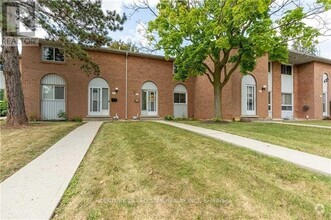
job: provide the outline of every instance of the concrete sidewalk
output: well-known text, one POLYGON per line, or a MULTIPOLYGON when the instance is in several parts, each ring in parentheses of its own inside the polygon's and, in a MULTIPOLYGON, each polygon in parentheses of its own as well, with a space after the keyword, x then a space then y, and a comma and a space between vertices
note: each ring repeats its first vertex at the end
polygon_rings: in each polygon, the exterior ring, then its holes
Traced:
POLYGON ((320 128, 331 129, 331 126, 315 125, 311 124, 295 123, 280 122, 272 121, 256 121, 253 123, 267 123, 282 124, 289 125, 298 126, 307 127, 320 128))
POLYGON ((200 134, 205 136, 214 138, 218 140, 224 141, 238 146, 248 148, 250 149, 266 155, 282 159, 295 164, 303 168, 319 173, 326 175, 331 176, 331 159, 326 158, 319 156, 291 149, 280 146, 267 143, 251 139, 214 130, 184 124, 166 121, 156 121, 156 122, 169 125, 180 128, 200 134))
POLYGON ((71 132, 38 157, 0 184, 1 196, 1 200, 0 204, 1 208, 0 219, 49 219, 57 206, 69 183, 87 151, 102 123, 103 122, 88 122, 71 132))

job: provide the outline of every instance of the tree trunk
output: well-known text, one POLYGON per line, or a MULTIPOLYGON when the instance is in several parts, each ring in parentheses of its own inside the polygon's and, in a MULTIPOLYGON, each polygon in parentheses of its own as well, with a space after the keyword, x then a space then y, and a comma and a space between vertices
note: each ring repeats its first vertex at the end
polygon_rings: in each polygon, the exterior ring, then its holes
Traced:
POLYGON ((7 124, 14 126, 24 125, 28 124, 28 120, 26 114, 22 89, 20 68, 19 63, 19 59, 18 46, 8 46, 2 45, 3 67, 3 72, 5 79, 7 99, 8 101, 7 124))
POLYGON ((221 110, 222 102, 222 91, 220 82, 215 80, 213 85, 214 89, 214 113, 215 119, 219 119, 222 120, 222 108, 221 110))

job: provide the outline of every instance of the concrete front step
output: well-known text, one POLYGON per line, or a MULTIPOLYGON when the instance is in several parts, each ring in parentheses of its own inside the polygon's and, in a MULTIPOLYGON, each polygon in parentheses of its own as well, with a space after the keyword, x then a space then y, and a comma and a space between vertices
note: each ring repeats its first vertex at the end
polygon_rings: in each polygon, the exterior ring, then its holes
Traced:
POLYGON ((108 116, 109 117, 101 116, 88 116, 84 118, 83 121, 83 122, 96 121, 113 121, 112 117, 108 116))
POLYGON ((142 120, 163 120, 163 118, 156 116, 143 116, 138 119, 142 120))

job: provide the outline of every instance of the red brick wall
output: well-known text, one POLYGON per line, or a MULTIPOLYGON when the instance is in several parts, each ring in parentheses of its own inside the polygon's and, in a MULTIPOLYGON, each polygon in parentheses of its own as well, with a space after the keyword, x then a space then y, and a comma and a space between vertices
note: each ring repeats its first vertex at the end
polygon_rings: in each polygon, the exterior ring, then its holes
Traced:
POLYGON ((330 87, 331 81, 331 65, 326 65, 328 64, 318 62, 314 62, 314 102, 315 106, 314 107, 314 117, 317 118, 323 118, 322 100, 323 88, 323 74, 326 72, 329 78, 328 87, 328 113, 330 116, 330 111, 331 91, 331 85, 330 87))
MULTIPOLYGON (((34 115, 40 118, 40 99, 41 90, 40 82, 42 77, 50 73, 55 73, 63 77, 66 81, 66 111, 69 118, 77 117, 78 116, 83 118, 87 116, 88 112, 88 85, 91 79, 95 77, 94 75, 88 76, 80 70, 80 63, 67 60, 62 64, 41 61, 41 47, 29 47, 28 49, 24 49, 22 53, 22 78, 25 101, 28 116, 34 115)), ((140 103, 135 102, 134 91, 140 93, 138 98, 140 101, 141 89, 142 84, 147 81, 152 81, 158 86, 158 111, 160 118, 173 113, 173 88, 179 83, 172 80, 173 75, 172 70, 173 66, 172 62, 163 60, 133 56, 128 56, 128 120, 136 115, 140 115, 140 103)), ((118 93, 110 96, 118 98, 117 102, 110 103, 110 111, 111 115, 118 114, 120 119, 125 119, 125 55, 103 52, 89 51, 95 62, 99 64, 101 72, 99 75, 109 83, 111 93, 117 86, 119 89, 118 93)), ((191 79, 185 84, 188 90, 188 100, 189 98, 188 113, 189 117, 193 117, 194 105, 192 101, 194 94, 191 79)))

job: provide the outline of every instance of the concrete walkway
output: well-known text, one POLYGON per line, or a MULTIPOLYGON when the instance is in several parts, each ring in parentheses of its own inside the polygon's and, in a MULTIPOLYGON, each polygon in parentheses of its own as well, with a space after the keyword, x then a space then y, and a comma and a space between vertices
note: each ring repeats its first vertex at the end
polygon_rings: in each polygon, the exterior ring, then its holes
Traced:
POLYGON ((49 219, 57 206, 68 185, 94 138, 102 122, 89 122, 75 129, 38 157, 0 184, 1 196, 1 203, 0 201, 1 210, 0 219, 49 219))
POLYGON ((291 149, 280 146, 267 143, 243 137, 209 129, 178 123, 166 121, 156 121, 156 122, 169 125, 180 128, 200 134, 205 136, 214 138, 218 140, 224 141, 238 146, 248 148, 250 149, 266 155, 282 159, 295 164, 303 168, 319 173, 331 176, 331 159, 326 158, 319 156, 291 149))
POLYGON ((253 123, 269 123, 282 124, 289 125, 298 126, 307 127, 322 128, 331 129, 331 126, 327 126, 317 125, 310 124, 296 123, 279 122, 274 121, 257 121, 253 123))

